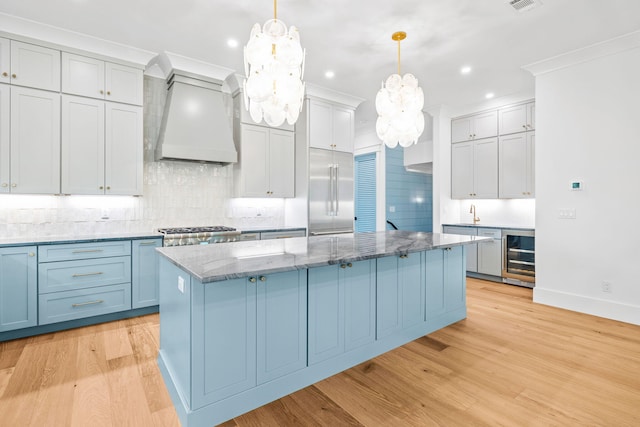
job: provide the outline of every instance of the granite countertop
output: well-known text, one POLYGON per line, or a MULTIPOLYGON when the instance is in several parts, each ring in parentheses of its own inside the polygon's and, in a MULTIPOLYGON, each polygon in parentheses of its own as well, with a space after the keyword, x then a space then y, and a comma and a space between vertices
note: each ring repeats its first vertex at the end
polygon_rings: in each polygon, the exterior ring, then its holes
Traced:
POLYGON ((512 225, 504 224, 500 225, 492 224, 478 223, 474 224, 470 223, 447 223, 443 224, 443 226, 469 227, 482 228, 507 229, 516 230, 530 230, 535 231, 535 227, 533 226, 512 225))
POLYGON ((202 245, 159 248, 155 249, 177 266, 184 270, 203 283, 225 280, 253 275, 264 274, 316 267, 409 253, 461 245, 491 239, 484 237, 402 231, 384 231, 372 233, 357 233, 346 236, 320 236, 258 241, 239 242, 211 245, 202 245))
POLYGON ((156 238, 162 238, 163 234, 152 231, 150 232, 124 232, 103 234, 70 236, 72 235, 58 236, 30 237, 20 238, 0 238, 0 247, 5 247, 29 245, 46 245, 66 243, 85 243, 116 240, 156 238))

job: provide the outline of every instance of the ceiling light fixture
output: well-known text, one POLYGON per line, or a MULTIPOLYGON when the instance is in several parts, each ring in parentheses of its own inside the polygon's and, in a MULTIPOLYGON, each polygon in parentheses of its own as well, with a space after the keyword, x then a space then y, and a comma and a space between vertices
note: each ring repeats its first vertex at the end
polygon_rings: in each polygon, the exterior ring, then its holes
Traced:
POLYGON ((335 77, 335 72, 331 70, 329 70, 325 72, 325 77, 329 79, 333 79, 331 78, 335 77))
POLYGON ((232 38, 229 38, 227 41, 227 46, 231 48, 237 48, 239 44, 237 40, 232 38))
POLYGON ((469 66, 463 66, 460 70, 461 74, 469 74, 471 71, 471 67, 469 66))
POLYGON ((393 148, 399 144, 403 147, 407 147, 417 142, 424 129, 424 116, 422 110, 424 103, 424 92, 418 85, 418 81, 413 75, 408 73, 401 77, 400 58, 400 41, 406 39, 406 33, 401 31, 393 34, 391 39, 398 42, 398 73, 389 76, 378 92, 376 98, 376 108, 378 115, 376 126, 377 135, 388 147, 393 148))
POLYGON ((485 96, 486 99, 491 99, 495 96, 494 93, 490 92, 491 93, 487 93, 485 96))
POLYGON ((250 38, 244 49, 244 55, 245 73, 247 77, 243 84, 245 105, 255 123, 260 123, 263 119, 269 126, 279 126, 286 120, 291 126, 296 122, 302 107, 304 92, 304 85, 303 81, 305 52, 300 43, 299 32, 295 26, 291 26, 288 31, 285 24, 277 18, 277 0, 274 0, 274 18, 266 22, 262 28, 256 22, 251 31, 250 38))

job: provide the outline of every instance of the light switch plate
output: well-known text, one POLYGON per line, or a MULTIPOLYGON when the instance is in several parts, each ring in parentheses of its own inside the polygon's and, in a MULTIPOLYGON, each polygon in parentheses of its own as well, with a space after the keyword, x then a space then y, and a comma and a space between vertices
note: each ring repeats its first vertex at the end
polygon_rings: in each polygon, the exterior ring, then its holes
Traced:
POLYGON ((574 208, 562 208, 558 210, 558 218, 561 219, 576 219, 576 209, 574 208))

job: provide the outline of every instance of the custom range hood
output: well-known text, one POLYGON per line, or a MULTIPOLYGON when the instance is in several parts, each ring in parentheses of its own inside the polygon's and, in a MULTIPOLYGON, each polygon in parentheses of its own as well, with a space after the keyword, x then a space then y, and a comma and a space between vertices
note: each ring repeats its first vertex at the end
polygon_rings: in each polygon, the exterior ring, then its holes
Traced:
POLYGON ((237 162, 237 154, 232 135, 231 115, 227 111, 221 88, 226 77, 234 71, 167 52, 162 52, 148 63, 148 68, 158 66, 167 82, 167 96, 155 153, 155 160, 179 160, 218 163, 224 164, 237 162))

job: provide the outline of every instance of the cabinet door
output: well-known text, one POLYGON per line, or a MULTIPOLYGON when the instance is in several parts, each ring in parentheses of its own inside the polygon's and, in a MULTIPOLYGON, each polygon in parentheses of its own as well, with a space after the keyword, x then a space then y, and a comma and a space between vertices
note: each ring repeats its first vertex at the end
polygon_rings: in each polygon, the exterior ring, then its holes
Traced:
POLYGON ((308 275, 309 285, 309 340, 308 344, 309 358, 309 366, 338 355, 344 353, 344 284, 340 279, 340 268, 337 264, 328 266, 309 269, 308 275))
POLYGON ((531 170, 529 155, 529 149, 527 141, 527 134, 523 132, 499 138, 499 182, 500 198, 527 198, 530 179, 529 177, 531 170))
POLYGON ((303 368, 307 367, 307 270, 298 270, 289 272, 260 276, 257 283, 257 384, 261 384, 303 368))
MULTIPOLYGON (((465 245, 467 250, 466 265, 466 271, 473 272, 478 272, 478 256, 477 258, 478 245, 476 242, 471 244, 465 245)), ((474 236, 477 235, 477 228, 471 227, 460 227, 444 226, 442 232, 450 234, 470 235, 474 236)))
POLYGON ((337 106, 333 106, 332 117, 332 123, 333 133, 332 138, 335 150, 352 153, 354 146, 354 111, 347 108, 337 106))
POLYGON ((333 112, 331 104, 315 100, 309 100, 309 143, 310 147, 326 149, 333 149, 333 141, 332 116, 333 112))
POLYGON ((240 180, 241 184, 240 195, 243 197, 267 197, 269 189, 269 176, 268 172, 269 156, 269 129, 264 127, 249 125, 241 125, 241 150, 240 154, 241 170, 242 175, 240 180))
POLYGON ((405 256, 392 256, 377 259, 377 340, 402 329, 413 326, 424 320, 424 289, 421 271, 421 256, 418 252, 405 256))
POLYGON ((444 274, 445 284, 444 295, 446 310, 449 311, 457 309, 466 305, 466 277, 464 271, 464 246, 456 246, 451 248, 446 249, 444 255, 444 274))
POLYGON ((496 137, 488 139, 474 142, 473 168, 474 178, 474 197, 488 199, 493 199, 498 197, 498 142, 496 137))
POLYGON ((61 51, 35 45, 11 40, 11 84, 53 91, 60 91, 61 51))
POLYGON ((477 140, 485 138, 493 137, 498 135, 498 111, 488 111, 490 112, 481 113, 473 116, 473 138, 477 140))
POLYGON ((105 66, 103 61, 79 55, 72 54, 67 52, 62 52, 62 92, 69 94, 78 95, 94 98, 105 99, 105 88, 104 84, 105 78, 104 72, 105 66))
POLYGON ((474 189, 474 175, 473 171, 474 165, 474 147, 473 142, 452 144, 452 160, 451 171, 452 169, 451 183, 452 199, 467 199, 473 197, 474 189))
POLYGON ((290 132, 274 130, 270 130, 269 135, 269 166, 269 189, 271 197, 295 197, 294 185, 295 179, 295 151, 294 133, 290 132))
POLYGON ((106 62, 105 65, 105 99, 110 101, 126 103, 141 106, 143 103, 143 71, 132 67, 106 62))
POLYGON ((5 38, 0 38, 0 83, 10 83, 11 78, 10 75, 10 40, 5 38))
POLYGON ((11 90, 11 193, 36 194, 41 193, 50 194, 60 193, 60 95, 50 92, 13 86, 11 90))
MULTIPOLYGON (((10 86, 6 85, 0 85, 0 193, 6 193, 10 192, 10 104, 10 86)), ((0 50, 2 47, 0 44, 0 50)))
POLYGON ((477 244, 478 248, 478 273, 486 274, 500 277, 502 273, 502 253, 501 240, 493 239, 493 240, 481 242, 477 244))
POLYGON ((155 248, 162 246, 162 238, 157 239, 137 240, 132 240, 132 308, 140 308, 159 304, 159 278, 158 274, 159 270, 159 256, 155 248))
POLYGON ((535 130, 535 102, 530 103, 526 104, 527 116, 527 123, 526 121, 527 130, 535 130))
POLYGON ((464 118, 455 119, 451 121, 451 127, 452 143, 467 141, 471 140, 473 137, 472 120, 469 116, 464 118))
POLYGON ((123 195, 141 195, 143 191, 143 112, 142 107, 131 106, 113 103, 105 103, 105 186, 106 194, 123 195))
MULTIPOLYGON (((256 386, 256 284, 250 282, 248 277, 205 284, 193 281, 191 288, 192 332, 192 350, 191 389, 193 393, 190 406, 192 410, 256 386)), ((176 305, 169 300, 167 306, 176 305)), ((175 316, 174 312, 168 312, 168 316, 175 316)), ((181 365, 175 369, 185 369, 181 365)), ((180 319, 188 321, 188 317, 180 319)))
POLYGON ((430 320, 442 315, 447 311, 445 296, 445 277, 444 264, 446 249, 435 249, 425 252, 425 270, 426 292, 426 319, 430 320))
POLYGON ((0 332, 23 328, 37 325, 37 276, 36 247, 31 245, 26 247, 16 247, 0 248, 0 332))
POLYGON ((62 133, 61 150, 61 191, 65 194, 104 194, 105 169, 104 102, 75 96, 62 95, 62 122, 61 129, 62 133))
POLYGON ((345 340, 345 351, 349 351, 360 346, 371 343, 375 340, 376 302, 376 291, 375 260, 367 260, 348 264, 346 269, 341 269, 343 277, 345 298, 344 334, 345 340))
POLYGON ((505 135, 515 133, 523 132, 527 130, 527 106, 524 104, 499 109, 499 119, 500 135, 505 135))
POLYGON ((527 170, 527 191, 529 197, 535 197, 535 132, 527 132, 526 136, 527 140, 527 151, 528 155, 527 170))

